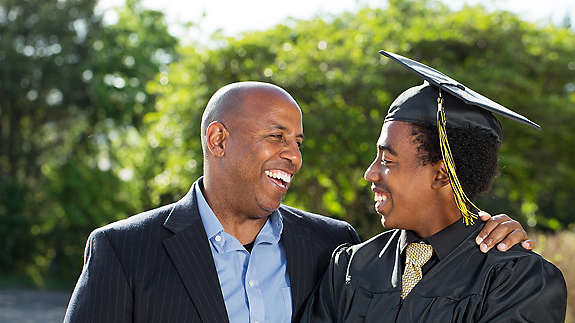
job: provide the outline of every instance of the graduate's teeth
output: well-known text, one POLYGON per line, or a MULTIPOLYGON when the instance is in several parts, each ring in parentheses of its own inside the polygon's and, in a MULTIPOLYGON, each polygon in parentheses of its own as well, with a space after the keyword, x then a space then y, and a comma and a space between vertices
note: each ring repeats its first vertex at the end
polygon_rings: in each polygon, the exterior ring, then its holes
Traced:
POLYGON ((387 196, 387 195, 382 193, 376 192, 375 193, 374 200, 377 201, 386 201, 388 197, 387 196))

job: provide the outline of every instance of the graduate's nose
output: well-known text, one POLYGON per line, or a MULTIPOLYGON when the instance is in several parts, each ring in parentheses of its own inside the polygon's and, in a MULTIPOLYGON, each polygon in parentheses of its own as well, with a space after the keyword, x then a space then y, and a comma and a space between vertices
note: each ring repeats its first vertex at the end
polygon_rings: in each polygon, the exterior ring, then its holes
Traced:
POLYGON ((374 183, 379 181, 380 179, 380 175, 378 164, 379 164, 377 158, 371 163, 371 164, 365 172, 364 175, 364 179, 369 182, 374 183))

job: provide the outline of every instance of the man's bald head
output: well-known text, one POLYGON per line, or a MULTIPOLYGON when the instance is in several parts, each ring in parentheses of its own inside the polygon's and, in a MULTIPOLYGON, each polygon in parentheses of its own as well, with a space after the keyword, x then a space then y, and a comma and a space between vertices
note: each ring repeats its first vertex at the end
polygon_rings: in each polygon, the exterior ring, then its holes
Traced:
POLYGON ((203 151, 205 156, 207 147, 206 134, 207 128, 212 122, 217 121, 227 125, 232 122, 231 117, 241 113, 241 109, 244 101, 249 95, 264 92, 275 92, 280 95, 288 97, 297 105, 289 93, 280 87, 273 84, 253 81, 232 83, 225 86, 216 91, 210 99, 206 107, 202 116, 201 129, 201 138, 203 151), (235 112, 230 115, 229 112, 235 112))

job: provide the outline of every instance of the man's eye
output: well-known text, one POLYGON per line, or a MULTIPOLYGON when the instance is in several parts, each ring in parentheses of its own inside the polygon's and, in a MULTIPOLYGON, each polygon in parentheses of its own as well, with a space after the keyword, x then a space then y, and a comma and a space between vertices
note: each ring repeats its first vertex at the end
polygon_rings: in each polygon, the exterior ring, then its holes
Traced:
POLYGON ((381 163, 384 165, 388 165, 389 164, 393 162, 389 160, 382 159, 381 163))
POLYGON ((280 134, 272 134, 268 136, 270 136, 271 137, 276 138, 280 138, 284 137, 280 134))

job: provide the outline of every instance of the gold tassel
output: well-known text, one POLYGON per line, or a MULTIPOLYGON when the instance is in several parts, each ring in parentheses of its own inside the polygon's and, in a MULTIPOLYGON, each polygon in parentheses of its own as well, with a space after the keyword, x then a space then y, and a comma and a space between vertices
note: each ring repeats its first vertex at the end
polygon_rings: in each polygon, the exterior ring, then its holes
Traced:
POLYGON ((439 133, 440 144, 443 160, 446 166, 451 186, 454 193, 455 201, 463 217, 463 220, 466 226, 474 224, 475 220, 480 216, 477 214, 480 210, 466 195, 456 174, 455 164, 453 158, 448 141, 446 130, 446 119, 443 104, 443 99, 441 95, 441 89, 437 101, 438 105, 437 122, 439 133), (475 213, 467 207, 468 205, 474 208, 478 212, 475 213))

